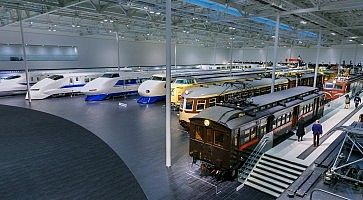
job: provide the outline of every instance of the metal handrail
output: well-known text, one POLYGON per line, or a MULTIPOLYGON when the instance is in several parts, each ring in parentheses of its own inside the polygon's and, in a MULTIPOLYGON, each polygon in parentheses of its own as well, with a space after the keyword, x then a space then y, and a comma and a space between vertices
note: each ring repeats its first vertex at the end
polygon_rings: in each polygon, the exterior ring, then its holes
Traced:
MULTIPOLYGON (((243 166, 241 167, 242 171, 247 171, 247 170, 250 165, 252 169, 257 162, 256 160, 262 155, 260 155, 262 151, 267 143, 267 138, 264 138, 255 148, 254 150, 248 158, 243 166)), ((249 175, 247 175, 247 176, 244 180, 243 178, 243 182, 247 179, 249 175)), ((250 172, 253 170, 248 170, 250 174, 250 172)))
POLYGON ((314 192, 319 191, 333 196, 336 197, 346 200, 351 200, 351 199, 344 197, 328 191, 320 189, 313 189, 311 193, 310 192, 310 196, 309 199, 312 200, 313 194, 314 192))

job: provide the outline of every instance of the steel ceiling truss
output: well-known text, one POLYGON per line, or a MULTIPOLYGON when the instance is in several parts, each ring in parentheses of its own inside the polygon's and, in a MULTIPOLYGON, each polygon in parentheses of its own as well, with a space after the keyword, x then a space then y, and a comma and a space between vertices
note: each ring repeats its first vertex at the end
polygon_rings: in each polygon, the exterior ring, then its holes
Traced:
MULTIPOLYGON (((363 2, 359 0, 263 0, 212 0, 227 8, 236 8, 242 16, 235 16, 209 8, 188 3, 184 0, 172 0, 172 15, 173 37, 174 42, 178 43, 208 46, 221 46, 238 48, 243 47, 265 47, 273 44, 274 26, 270 24, 274 21, 278 12, 281 16, 281 22, 290 28, 285 30, 281 29, 280 34, 280 46, 289 46, 293 45, 309 47, 317 43, 316 35, 322 28, 323 38, 322 43, 327 46, 345 43, 363 43, 363 2)), ((114 37, 116 32, 120 32, 119 36, 125 39, 135 41, 164 41, 165 19, 165 0, 0 0, 0 27, 8 27, 17 26, 18 19, 17 10, 19 10, 27 25, 33 29, 38 29, 44 31, 57 31, 64 34, 93 35, 99 35, 107 37, 114 37)))

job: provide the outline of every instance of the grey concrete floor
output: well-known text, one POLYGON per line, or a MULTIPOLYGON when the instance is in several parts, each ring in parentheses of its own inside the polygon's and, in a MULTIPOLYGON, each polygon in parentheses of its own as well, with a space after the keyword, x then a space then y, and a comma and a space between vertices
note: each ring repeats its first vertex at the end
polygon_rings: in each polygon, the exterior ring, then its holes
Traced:
MULTIPOLYGON (((24 96, 20 96, 4 97, 0 98, 0 104, 10 105, 34 109, 55 115, 72 121, 84 127, 92 132, 104 141, 116 152, 129 168, 136 178, 146 195, 148 199, 174 199, 173 193, 168 175, 168 170, 165 166, 165 107, 163 102, 151 105, 140 105, 136 103, 136 97, 131 97, 124 99, 111 100, 100 102, 85 102, 83 96, 55 98, 35 101, 30 105, 24 100, 24 96), (127 107, 120 106, 119 102, 127 104, 127 107)), ((172 160, 174 163, 188 152, 188 134, 179 126, 176 113, 172 113, 172 160)))

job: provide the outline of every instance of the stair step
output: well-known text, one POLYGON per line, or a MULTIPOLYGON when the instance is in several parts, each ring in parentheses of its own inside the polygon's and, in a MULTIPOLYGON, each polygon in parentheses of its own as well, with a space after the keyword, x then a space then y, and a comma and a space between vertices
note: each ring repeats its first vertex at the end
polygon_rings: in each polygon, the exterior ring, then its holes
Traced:
POLYGON ((261 186, 262 187, 263 187, 276 192, 280 194, 285 191, 284 190, 283 188, 282 188, 269 183, 263 180, 258 179, 253 177, 249 177, 247 181, 254 183, 261 186))
POLYGON ((253 173, 259 174, 266 177, 271 177, 276 180, 278 180, 287 184, 291 184, 295 181, 294 180, 288 179, 283 177, 264 170, 263 169, 255 168, 253 171, 253 173))
POLYGON ((297 176, 301 174, 303 172, 301 171, 297 171, 287 167, 284 167, 284 166, 272 163, 265 160, 260 160, 259 165, 268 166, 274 168, 275 168, 280 171, 282 170, 283 171, 294 175, 298 175, 297 176))
POLYGON ((267 182, 282 188, 285 189, 287 189, 289 186, 289 184, 287 184, 278 180, 270 178, 271 177, 264 176, 260 174, 256 173, 254 173, 252 172, 250 176, 251 177, 267 182))
POLYGON ((260 191, 268 194, 277 198, 278 196, 279 198, 280 194, 271 190, 268 189, 260 186, 251 182, 246 181, 245 184, 246 185, 251 187, 260 191))
POLYGON ((295 175, 294 175, 284 172, 280 171, 277 169, 266 166, 261 165, 257 164, 259 165, 256 165, 256 167, 270 172, 270 173, 274 173, 285 177, 289 179, 295 180, 299 177, 295 175))
POLYGON ((279 160, 285 163, 289 163, 295 165, 305 168, 309 167, 302 164, 290 161, 291 160, 286 160, 278 157, 272 156, 274 155, 264 154, 264 157, 272 158, 276 160, 279 160))
POLYGON ((305 171, 306 168, 302 167, 298 165, 291 164, 290 162, 285 162, 281 160, 276 159, 272 157, 269 157, 263 156, 261 159, 267 160, 271 162, 275 162, 274 163, 283 165, 287 167, 290 167, 298 171, 305 171))

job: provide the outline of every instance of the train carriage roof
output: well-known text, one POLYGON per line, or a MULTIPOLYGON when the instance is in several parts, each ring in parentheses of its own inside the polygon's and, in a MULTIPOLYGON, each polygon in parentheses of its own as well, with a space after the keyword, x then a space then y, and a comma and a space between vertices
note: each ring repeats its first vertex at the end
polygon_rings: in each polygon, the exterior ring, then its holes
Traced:
MULTIPOLYGON (((217 86, 213 85, 211 86, 194 88, 190 89, 188 94, 183 94, 184 99, 185 98, 203 98, 203 96, 206 96, 215 94, 219 95, 223 93, 228 93, 228 92, 241 90, 244 86, 241 84, 235 84, 234 86, 226 85, 217 86)), ((247 84, 247 87, 254 88, 264 86, 271 86, 271 78, 261 78, 263 79, 249 81, 245 81, 243 82, 247 84)), ((275 80, 275 84, 279 84, 288 83, 288 80, 285 78, 280 78, 275 80)))
POLYGON ((243 115, 243 117, 238 117, 239 114, 242 113, 252 112, 252 110, 258 107, 264 106, 276 102, 280 102, 291 97, 300 95, 301 94, 315 91, 318 89, 311 87, 300 86, 290 89, 268 94, 255 97, 252 97, 253 105, 245 107, 238 108, 234 108, 222 106, 218 106, 210 107, 202 111, 197 115, 192 118, 198 118, 211 120, 222 124, 231 129, 238 127, 255 119, 263 117, 287 108, 298 103, 302 101, 306 101, 312 98, 319 94, 312 94, 305 96, 301 99, 296 99, 292 101, 287 102, 285 106, 281 105, 277 105, 271 108, 261 111, 256 112, 255 116, 251 115, 243 115))

